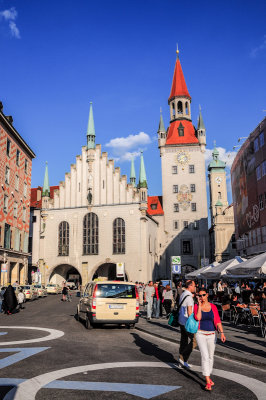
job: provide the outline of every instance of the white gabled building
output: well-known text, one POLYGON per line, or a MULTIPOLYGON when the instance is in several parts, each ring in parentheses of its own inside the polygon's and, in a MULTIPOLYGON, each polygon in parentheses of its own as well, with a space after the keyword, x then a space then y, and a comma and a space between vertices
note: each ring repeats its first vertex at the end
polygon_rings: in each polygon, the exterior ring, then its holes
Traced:
POLYGON ((32 189, 32 221, 31 225, 32 247, 32 266, 40 269, 43 282, 52 281, 59 283, 73 274, 79 274, 82 284, 96 277, 106 277, 114 280, 116 263, 124 263, 128 280, 146 282, 150 279, 170 277, 170 257, 181 254, 183 271, 198 268, 201 257, 209 255, 206 182, 204 154, 206 143, 205 128, 200 114, 198 130, 192 124, 190 107, 191 99, 186 86, 179 58, 177 58, 169 102, 170 110, 170 125, 166 132, 161 114, 158 135, 158 140, 162 165, 162 178, 163 196, 148 196, 143 154, 141 154, 139 182, 136 186, 136 176, 133 160, 131 168, 130 184, 125 175, 120 175, 120 168, 114 168, 114 160, 109 160, 107 153, 101 151, 101 145, 95 145, 95 133, 92 104, 90 108, 87 136, 87 146, 82 147, 82 151, 58 187, 49 187, 47 165, 43 188, 32 189))

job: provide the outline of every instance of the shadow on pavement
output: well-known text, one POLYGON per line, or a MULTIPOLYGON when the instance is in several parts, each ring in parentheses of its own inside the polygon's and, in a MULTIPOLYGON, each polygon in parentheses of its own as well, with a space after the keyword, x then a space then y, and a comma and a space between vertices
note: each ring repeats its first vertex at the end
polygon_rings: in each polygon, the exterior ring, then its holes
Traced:
MULTIPOLYGON (((178 364, 177 360, 174 358, 173 354, 166 351, 160 348, 156 344, 152 343, 135 333, 131 333, 135 343, 139 348, 142 353, 151 357, 156 357, 159 361, 167 363, 171 363, 178 364)), ((181 368, 183 369, 176 369, 176 372, 193 381, 199 385, 203 391, 206 384, 203 384, 201 377, 197 373, 193 371, 181 368)))

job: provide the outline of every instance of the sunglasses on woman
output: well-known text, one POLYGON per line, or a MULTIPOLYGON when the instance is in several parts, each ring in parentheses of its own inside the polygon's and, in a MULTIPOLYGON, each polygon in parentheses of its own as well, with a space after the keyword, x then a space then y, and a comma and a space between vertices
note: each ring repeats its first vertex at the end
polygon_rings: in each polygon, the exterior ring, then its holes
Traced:
POLYGON ((198 295, 198 297, 203 297, 207 295, 205 294, 201 295, 198 295))

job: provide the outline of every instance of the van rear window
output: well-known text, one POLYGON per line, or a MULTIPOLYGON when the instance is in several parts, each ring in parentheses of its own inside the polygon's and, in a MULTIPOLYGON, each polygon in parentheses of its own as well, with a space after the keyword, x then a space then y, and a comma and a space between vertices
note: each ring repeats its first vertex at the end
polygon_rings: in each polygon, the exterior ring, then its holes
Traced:
POLYGON ((99 298, 136 298, 136 296, 135 285, 115 284, 98 284, 98 287, 96 293, 96 297, 99 298))

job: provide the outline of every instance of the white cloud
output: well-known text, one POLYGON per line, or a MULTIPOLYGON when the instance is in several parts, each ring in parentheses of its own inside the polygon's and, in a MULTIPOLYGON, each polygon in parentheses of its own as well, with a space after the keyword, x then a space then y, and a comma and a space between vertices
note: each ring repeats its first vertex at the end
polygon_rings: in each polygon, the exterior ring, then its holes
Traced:
POLYGON ((126 137, 122 137, 111 139, 106 145, 107 147, 111 147, 112 148, 116 151, 126 151, 132 149, 141 147, 151 143, 151 139, 148 134, 144 133, 145 132, 141 132, 138 134, 134 135, 130 135, 126 137))
POLYGON ((0 19, 2 19, 6 20, 9 24, 10 31, 12 36, 18 39, 20 38, 20 33, 15 21, 18 15, 16 10, 15 7, 11 7, 10 9, 5 9, 7 10, 0 11, 0 19))
POLYGON ((266 35, 264 35, 263 42, 258 46, 252 49, 250 53, 250 57, 252 58, 256 58, 260 52, 264 51, 265 49, 266 51, 266 35))
MULTIPOLYGON (((224 162, 226 163, 226 167, 230 169, 234 160, 235 156, 236 156, 237 152, 233 151, 226 151, 226 149, 222 147, 217 147, 217 149, 219 152, 219 159, 224 162)), ((205 156, 206 165, 207 164, 209 164, 213 158, 212 156, 213 150, 214 149, 206 149, 205 156)))
POLYGON ((136 158, 136 157, 140 156, 140 151, 145 150, 145 146, 146 146, 153 142, 149 135, 143 132, 141 132, 135 135, 130 135, 126 137, 120 137, 112 139, 105 146, 111 148, 111 151, 114 157, 112 158, 116 161, 124 162, 127 161, 131 161, 132 157, 136 158))

